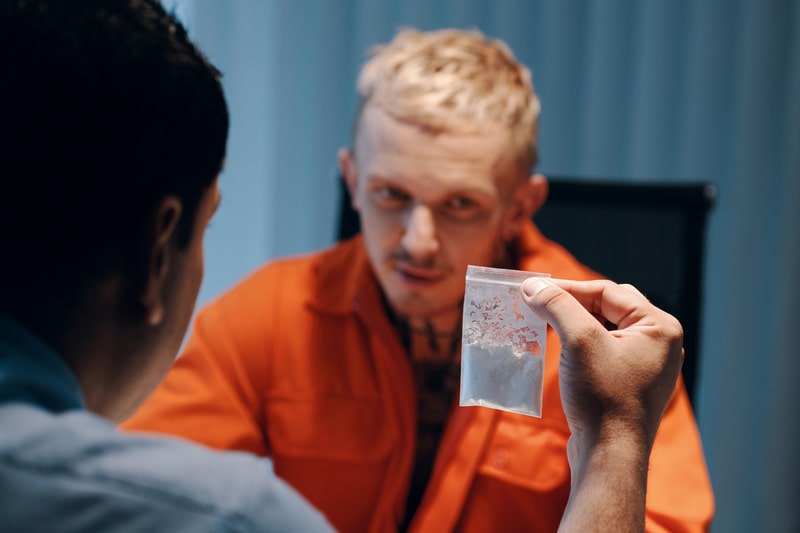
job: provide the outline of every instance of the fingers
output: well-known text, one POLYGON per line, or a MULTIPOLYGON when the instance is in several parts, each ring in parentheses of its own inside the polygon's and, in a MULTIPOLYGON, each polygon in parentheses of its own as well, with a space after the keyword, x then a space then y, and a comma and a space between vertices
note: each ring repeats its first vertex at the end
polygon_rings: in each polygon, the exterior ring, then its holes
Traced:
POLYGON ((620 285, 608 280, 577 281, 553 279, 552 282, 567 291, 590 312, 616 325, 619 329, 623 329, 635 323, 646 314, 658 311, 641 292, 631 285, 627 284, 620 285))
POLYGON ((672 316, 651 304, 644 295, 631 285, 619 285, 608 280, 577 281, 545 278, 530 278, 523 283, 522 288, 524 299, 531 309, 551 324, 558 333, 563 342, 595 329, 604 320, 615 324, 619 331, 639 323, 658 325, 659 335, 666 339, 682 339, 683 332, 679 322, 672 316), (588 323, 590 317, 594 324, 588 323))
POLYGON ((533 277, 522 283, 523 298, 532 310, 549 323, 554 328, 565 345, 571 344, 570 339, 579 337, 582 332, 590 331, 601 327, 596 318, 589 313, 586 306, 552 280, 545 278, 533 277))
POLYGON ((641 296, 644 298, 646 298, 637 288, 630 284, 624 283, 619 285, 621 286, 620 287, 624 288, 632 292, 641 296))

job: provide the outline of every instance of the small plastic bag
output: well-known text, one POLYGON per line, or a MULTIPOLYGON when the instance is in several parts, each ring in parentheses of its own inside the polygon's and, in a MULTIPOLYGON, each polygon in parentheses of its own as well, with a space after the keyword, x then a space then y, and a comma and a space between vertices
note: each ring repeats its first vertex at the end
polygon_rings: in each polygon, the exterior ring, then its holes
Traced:
POLYGON ((463 314, 460 406, 483 406, 532 416, 541 417, 542 391, 546 334, 547 323, 532 311, 523 300, 520 287, 523 280, 536 276, 550 277, 547 274, 468 265, 463 314))

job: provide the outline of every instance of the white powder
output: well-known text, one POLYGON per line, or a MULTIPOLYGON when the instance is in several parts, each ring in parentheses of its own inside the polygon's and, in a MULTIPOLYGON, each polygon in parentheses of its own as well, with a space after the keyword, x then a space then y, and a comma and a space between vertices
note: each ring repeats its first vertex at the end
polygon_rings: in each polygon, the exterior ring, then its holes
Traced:
POLYGON ((462 325, 462 368, 460 404, 484 406, 541 417, 543 370, 547 326, 545 322, 531 310, 523 299, 519 284, 532 273, 469 265, 467 272, 462 325))
POLYGON ((542 382, 543 378, 543 358, 540 353, 535 355, 530 352, 516 353, 511 345, 486 345, 481 342, 463 345, 460 405, 477 405, 541 417, 542 382))

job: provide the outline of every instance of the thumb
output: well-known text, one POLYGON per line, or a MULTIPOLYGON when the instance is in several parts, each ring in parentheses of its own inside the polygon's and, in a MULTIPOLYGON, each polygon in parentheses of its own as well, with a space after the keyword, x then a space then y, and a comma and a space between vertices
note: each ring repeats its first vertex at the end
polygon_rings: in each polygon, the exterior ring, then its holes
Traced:
POLYGON ((575 297, 549 279, 540 277, 533 277, 524 281, 521 287, 524 301, 534 312, 549 323, 556 331, 564 346, 571 345, 571 340, 582 332, 596 328, 599 324, 595 318, 591 315, 575 297))

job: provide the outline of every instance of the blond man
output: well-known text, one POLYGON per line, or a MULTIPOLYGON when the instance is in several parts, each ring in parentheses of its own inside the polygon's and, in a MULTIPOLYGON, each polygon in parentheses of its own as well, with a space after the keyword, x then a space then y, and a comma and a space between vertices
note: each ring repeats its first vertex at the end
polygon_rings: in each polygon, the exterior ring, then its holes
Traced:
MULTIPOLYGON (((538 231, 530 219, 547 197, 547 179, 531 173, 536 163, 539 105, 528 69, 515 60, 508 47, 475 31, 446 30, 424 33, 405 29, 387 45, 375 48, 357 83, 362 98, 351 147, 339 150, 339 163, 363 229, 360 235, 317 253, 268 263, 200 313, 185 351, 162 386, 126 427, 177 434, 221 449, 244 450, 272 458, 276 471, 320 510, 340 531, 553 531, 558 527, 569 498, 571 478, 567 443, 574 429, 564 412, 559 385, 560 342, 554 331, 548 332, 542 419, 457 404, 462 303, 467 264, 486 265, 549 273, 558 278, 585 280, 600 277, 538 231)), ((713 499, 697 429, 683 384, 677 383, 653 445, 646 495, 646 528, 651 531, 704 531, 713 513, 713 499)), ((580 405, 584 414, 602 410, 602 405, 580 405)), ((615 494, 616 484, 601 488, 615 494)))

